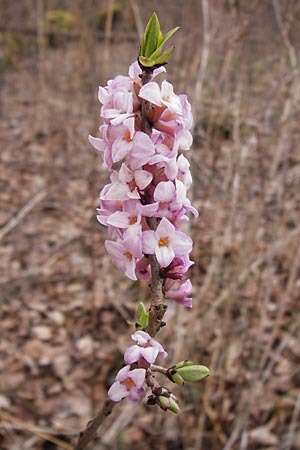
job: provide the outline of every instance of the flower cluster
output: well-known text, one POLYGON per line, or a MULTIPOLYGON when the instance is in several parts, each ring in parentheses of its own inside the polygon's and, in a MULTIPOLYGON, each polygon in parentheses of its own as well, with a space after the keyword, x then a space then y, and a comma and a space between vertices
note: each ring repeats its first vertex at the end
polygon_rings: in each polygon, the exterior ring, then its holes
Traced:
MULTIPOLYGON (((97 218, 100 223, 108 227, 109 240, 105 242, 106 249, 111 256, 114 264, 132 280, 151 278, 149 255, 155 255, 161 269, 161 274, 164 279, 164 291, 166 298, 171 299, 187 307, 192 307, 192 301, 189 295, 192 287, 190 281, 186 279, 185 273, 192 264, 189 257, 192 247, 192 239, 180 230, 181 223, 188 220, 187 212, 198 215, 186 195, 192 181, 188 161, 180 151, 189 149, 192 143, 192 137, 189 130, 192 124, 191 107, 185 95, 176 95, 171 84, 163 80, 160 86, 155 80, 142 85, 140 68, 137 62, 129 67, 129 76, 120 76, 108 81, 107 87, 99 87, 99 100, 102 104, 101 113, 103 123, 100 127, 101 138, 89 137, 91 144, 103 154, 104 165, 110 172, 110 182, 100 191, 100 207, 97 211, 97 218), (150 218, 156 218, 157 227, 149 226, 150 218), (145 119, 149 125, 149 132, 144 131, 143 123, 145 119)), ((154 78, 166 69, 161 67, 153 72, 154 78)))
POLYGON ((143 331, 137 331, 132 336, 132 338, 137 344, 128 347, 124 354, 124 358, 126 365, 118 373, 113 384, 108 392, 109 397, 116 402, 128 396, 134 403, 139 401, 145 396, 145 392, 143 385, 146 375, 146 370, 150 365, 154 363, 159 354, 166 358, 167 354, 159 342, 158 342, 147 333, 143 331), (139 367, 132 369, 132 365, 139 367))

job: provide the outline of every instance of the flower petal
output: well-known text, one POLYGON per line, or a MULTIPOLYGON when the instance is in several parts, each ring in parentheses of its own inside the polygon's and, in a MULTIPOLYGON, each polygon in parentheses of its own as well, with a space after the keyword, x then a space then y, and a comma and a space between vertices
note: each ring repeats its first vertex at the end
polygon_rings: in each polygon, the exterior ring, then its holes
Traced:
POLYGON ((155 253, 158 261, 161 266, 162 267, 166 267, 171 263, 175 256, 175 253, 172 247, 167 246, 163 246, 161 247, 157 246, 156 249, 155 253))
POLYGON ((123 384, 117 381, 109 388, 108 395, 112 401, 117 402, 121 400, 129 395, 129 393, 126 388, 123 384))

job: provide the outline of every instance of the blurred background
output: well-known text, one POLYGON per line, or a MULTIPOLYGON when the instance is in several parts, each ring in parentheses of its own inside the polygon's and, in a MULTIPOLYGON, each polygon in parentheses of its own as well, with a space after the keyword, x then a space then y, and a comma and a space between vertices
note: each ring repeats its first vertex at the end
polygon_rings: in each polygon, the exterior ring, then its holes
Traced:
POLYGON ((0 445, 2 450, 46 450, 68 448, 102 403, 117 371, 123 364, 122 353, 131 340, 127 320, 133 320, 137 302, 148 300, 148 287, 142 283, 128 281, 111 263, 103 248, 107 230, 97 223, 95 215, 99 191, 108 180, 108 173, 102 168, 100 155, 88 144, 88 134, 96 135, 100 124, 97 88, 118 74, 127 74, 129 64, 136 59, 140 35, 152 12, 157 12, 164 33, 178 24, 181 28, 171 40, 177 46, 167 67, 167 79, 173 83, 176 93, 187 93, 194 110, 194 145, 189 154, 194 181, 191 197, 201 216, 188 224, 194 241, 192 277, 194 308, 190 311, 170 304, 166 317, 167 325, 158 337, 169 352, 168 364, 188 358, 211 367, 211 377, 205 381, 173 390, 180 399, 182 413, 178 416, 142 404, 135 408, 126 400, 117 405, 102 427, 96 449, 145 450, 295 450, 300 448, 300 137, 300 0, 184 0, 149 1, 145 0, 23 0, 16 2, 0 0, 0 65, 1 75, 0 268, 0 356, 0 445))

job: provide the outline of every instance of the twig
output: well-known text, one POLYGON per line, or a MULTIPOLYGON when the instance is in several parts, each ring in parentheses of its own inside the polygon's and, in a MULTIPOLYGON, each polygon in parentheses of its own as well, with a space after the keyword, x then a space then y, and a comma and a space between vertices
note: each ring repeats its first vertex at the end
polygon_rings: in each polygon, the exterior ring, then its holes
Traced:
POLYGON ((295 439, 295 433, 297 425, 299 419, 300 409, 300 392, 297 397, 297 398, 293 412, 287 435, 287 437, 283 443, 280 449, 281 450, 290 450, 294 443, 296 446, 295 439))
POLYGON ((86 450, 88 445, 96 438, 97 431, 100 426, 104 421, 111 413, 116 403, 107 398, 104 403, 103 407, 95 417, 95 418, 90 421, 87 425, 86 429, 81 433, 79 437, 78 442, 74 450, 86 450))
POLYGON ((138 33, 140 39, 140 41, 142 37, 144 32, 144 28, 141 16, 140 10, 136 1, 137 0, 130 0, 130 3, 134 17, 135 22, 138 33))
POLYGON ((65 442, 60 439, 43 432, 37 430, 34 425, 29 424, 22 421, 12 416, 8 413, 1 410, 0 411, 0 417, 4 420, 10 422, 19 427, 22 429, 26 430, 39 437, 47 441, 51 442, 61 448, 68 450, 73 450, 73 446, 72 445, 65 442))
POLYGON ((200 102, 202 88, 205 77, 208 62, 210 42, 210 19, 209 0, 202 0, 202 13, 203 35, 203 40, 202 47, 201 60, 197 80, 195 86, 194 97, 195 101, 194 108, 194 122, 195 126, 197 125, 198 113, 200 109, 199 106, 199 100, 200 102))
POLYGON ((298 60, 297 57, 297 53, 295 47, 294 47, 289 39, 287 29, 283 22, 278 1, 279 0, 272 0, 273 7, 277 24, 281 34, 283 41, 284 44, 288 50, 290 61, 290 62, 292 69, 296 69, 298 60))
POLYGON ((33 208, 46 197, 47 193, 47 191, 46 190, 42 190, 35 194, 27 204, 13 217, 9 220, 9 222, 0 229, 0 240, 16 227, 26 216, 26 215, 30 213, 33 208))

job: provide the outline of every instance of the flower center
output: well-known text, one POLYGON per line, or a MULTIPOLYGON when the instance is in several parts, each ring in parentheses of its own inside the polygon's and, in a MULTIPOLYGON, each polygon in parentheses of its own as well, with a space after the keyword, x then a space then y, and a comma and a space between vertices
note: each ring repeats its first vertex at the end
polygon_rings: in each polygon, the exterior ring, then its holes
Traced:
POLYGON ((137 216, 135 216, 130 219, 129 224, 132 225, 136 223, 137 223, 137 216))
POLYGON ((124 135, 124 139, 129 143, 130 142, 132 142, 131 135, 130 137, 130 132, 131 131, 127 130, 124 135))
POLYGON ((123 383, 126 387, 126 388, 130 390, 131 388, 135 387, 135 383, 134 382, 131 378, 127 378, 127 379, 123 381, 123 383))
POLYGON ((156 176, 160 177, 160 176, 164 175, 164 167, 160 168, 156 171, 156 176))
POLYGON ((124 253, 124 254, 127 258, 130 262, 132 258, 132 254, 131 253, 127 251, 127 252, 124 253))
POLYGON ((166 246, 168 246, 169 242, 169 238, 167 237, 161 237, 158 242, 159 247, 166 246))
POLYGON ((135 190, 136 188, 136 184, 134 179, 129 182, 127 182, 127 184, 131 192, 135 190))

